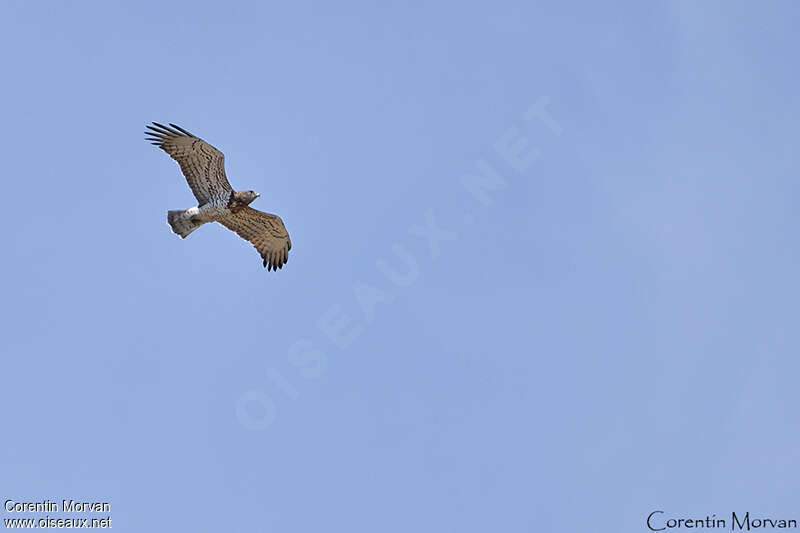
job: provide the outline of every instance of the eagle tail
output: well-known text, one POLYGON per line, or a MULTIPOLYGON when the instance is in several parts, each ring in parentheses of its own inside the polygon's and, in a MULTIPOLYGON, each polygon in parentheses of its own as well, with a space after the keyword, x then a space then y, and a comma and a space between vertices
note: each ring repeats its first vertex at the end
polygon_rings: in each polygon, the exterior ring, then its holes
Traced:
POLYGON ((190 216, 185 215, 188 210, 170 210, 168 212, 167 221, 173 232, 183 238, 185 238, 192 232, 203 224, 202 222, 198 222, 190 216))

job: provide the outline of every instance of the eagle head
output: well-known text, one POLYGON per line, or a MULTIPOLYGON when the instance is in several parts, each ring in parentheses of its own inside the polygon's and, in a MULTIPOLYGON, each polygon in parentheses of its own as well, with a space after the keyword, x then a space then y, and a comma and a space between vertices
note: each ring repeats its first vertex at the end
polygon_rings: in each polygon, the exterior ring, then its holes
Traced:
POLYGON ((261 195, 251 190, 247 191, 236 191, 231 194, 228 204, 228 206, 233 212, 237 212, 245 207, 261 195))
POLYGON ((250 190, 241 192, 241 197, 240 201, 246 205, 250 204, 253 201, 260 196, 257 192, 250 190))

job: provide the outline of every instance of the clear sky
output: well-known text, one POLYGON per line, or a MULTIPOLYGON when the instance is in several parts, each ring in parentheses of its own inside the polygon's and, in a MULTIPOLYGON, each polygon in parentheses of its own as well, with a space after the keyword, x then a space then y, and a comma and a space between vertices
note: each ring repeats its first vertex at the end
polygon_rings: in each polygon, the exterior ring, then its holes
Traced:
POLYGON ((798 264, 800 260, 797 152, 800 82, 796 67, 800 6, 795 2, 475 2, 223 3, 201 2, 5 2, 0 10, 3 177, 0 498, 27 501, 73 499, 111 502, 114 531, 349 532, 646 531, 645 518, 656 509, 678 518, 742 513, 799 520, 798 264), (234 187, 261 192, 253 207, 281 215, 294 241, 288 266, 266 273, 254 248, 217 224, 202 227, 183 242, 165 226, 166 211, 196 205, 178 166, 143 138, 144 125, 152 121, 177 123, 225 152, 227 174, 234 187))

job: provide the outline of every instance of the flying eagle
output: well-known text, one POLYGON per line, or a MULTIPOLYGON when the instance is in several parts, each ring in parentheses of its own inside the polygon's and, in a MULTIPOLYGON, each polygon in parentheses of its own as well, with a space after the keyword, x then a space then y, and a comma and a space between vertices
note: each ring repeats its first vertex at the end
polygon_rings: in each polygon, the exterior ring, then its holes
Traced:
POLYGON ((146 126, 150 131, 145 132, 148 141, 162 149, 178 163, 199 205, 188 209, 168 211, 167 220, 173 232, 184 238, 206 222, 218 222, 252 244, 262 257, 264 266, 269 270, 278 270, 288 261, 288 253, 291 248, 291 241, 281 218, 276 215, 262 212, 251 208, 249 204, 261 195, 251 190, 235 192, 229 183, 224 170, 224 154, 211 145, 180 127, 170 123, 169 127, 154 122, 146 126))

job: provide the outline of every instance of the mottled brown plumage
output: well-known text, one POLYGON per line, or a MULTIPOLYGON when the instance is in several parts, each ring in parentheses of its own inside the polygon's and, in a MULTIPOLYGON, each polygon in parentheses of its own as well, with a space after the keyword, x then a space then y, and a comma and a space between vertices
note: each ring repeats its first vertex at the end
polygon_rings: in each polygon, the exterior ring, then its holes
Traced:
POLYGON ((196 208, 168 211, 168 223, 174 232, 184 238, 205 222, 218 222, 253 244, 263 259, 263 265, 269 270, 277 270, 286 264, 291 246, 290 238, 280 217, 250 208, 249 204, 260 196, 253 191, 234 191, 227 179, 224 168, 224 154, 196 136, 174 124, 166 126, 154 122, 152 126, 148 125, 147 140, 160 147, 177 162, 199 204, 196 208))
POLYGON ((291 248, 291 240, 280 217, 259 211, 246 206, 237 212, 221 217, 218 222, 253 244, 263 259, 263 265, 269 270, 276 270, 282 267, 288 260, 288 253, 291 248))

